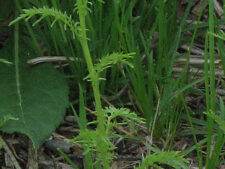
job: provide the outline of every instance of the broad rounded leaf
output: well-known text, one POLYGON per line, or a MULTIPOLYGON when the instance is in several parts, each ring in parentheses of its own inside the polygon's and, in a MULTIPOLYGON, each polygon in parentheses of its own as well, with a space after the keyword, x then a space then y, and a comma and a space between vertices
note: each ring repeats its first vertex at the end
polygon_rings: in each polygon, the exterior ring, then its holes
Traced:
POLYGON ((62 75, 54 69, 51 65, 43 64, 38 66, 32 67, 26 65, 20 66, 19 76, 17 77, 15 71, 15 66, 2 64, 0 66, 0 77, 1 81, 0 86, 0 119, 10 114, 10 115, 18 120, 9 120, 2 126, 1 131, 9 133, 18 132, 26 135, 32 140, 34 147, 38 148, 51 134, 62 121, 65 113, 65 110, 68 104, 68 88, 66 83, 62 75), (19 80, 19 84, 17 87, 16 78, 19 80), (18 93, 18 88, 21 90, 18 93))

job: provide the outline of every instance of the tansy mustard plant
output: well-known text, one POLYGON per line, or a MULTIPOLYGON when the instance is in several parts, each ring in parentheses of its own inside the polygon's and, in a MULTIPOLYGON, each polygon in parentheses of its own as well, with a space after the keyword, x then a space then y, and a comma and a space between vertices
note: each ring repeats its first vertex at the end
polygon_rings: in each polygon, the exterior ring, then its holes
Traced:
MULTIPOLYGON (((87 6, 93 4, 87 0, 77 0, 75 5, 74 12, 77 12, 79 17, 78 21, 75 22, 72 18, 72 16, 55 9, 46 7, 40 8, 24 9, 22 14, 16 19, 9 24, 11 25, 23 19, 28 20, 35 16, 39 16, 39 19, 33 23, 33 27, 44 19, 44 18, 49 17, 53 19, 51 26, 54 26, 55 22, 60 22, 64 24, 64 28, 65 30, 69 29, 73 35, 74 38, 78 39, 82 47, 83 52, 89 73, 88 78, 91 82, 93 90, 95 103, 96 107, 97 117, 97 129, 95 132, 87 131, 84 134, 83 132, 77 137, 83 139, 87 136, 93 139, 94 138, 95 147, 97 152, 100 157, 101 163, 105 169, 109 169, 110 167, 109 165, 110 161, 108 157, 108 154, 111 148, 111 144, 108 140, 105 126, 105 121, 106 119, 102 108, 100 94, 99 86, 100 80, 100 73, 105 69, 116 63, 121 62, 132 66, 127 60, 132 57, 134 53, 127 54, 115 53, 108 55, 104 57, 95 65, 94 65, 88 45, 88 38, 86 32, 87 32, 86 23, 86 16, 89 14, 90 8, 87 6), (94 133, 94 137, 91 137, 93 135, 94 133)), ((92 140, 88 140, 88 144, 91 144, 92 140)), ((103 3, 101 0, 99 3, 103 3)))

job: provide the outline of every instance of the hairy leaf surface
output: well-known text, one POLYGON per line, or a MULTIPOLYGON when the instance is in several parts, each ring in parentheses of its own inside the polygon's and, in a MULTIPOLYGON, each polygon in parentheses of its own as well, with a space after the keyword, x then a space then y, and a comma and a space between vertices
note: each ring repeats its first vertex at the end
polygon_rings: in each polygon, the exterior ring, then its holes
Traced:
POLYGON ((20 65, 19 76, 20 77, 16 77, 15 71, 15 67, 1 64, 0 69, 0 77, 1 81, 0 86, 0 119, 10 114, 13 117, 19 120, 10 120, 5 123, 1 129, 5 132, 10 133, 17 132, 22 133, 26 135, 31 139, 33 143, 36 148, 40 146, 51 134, 62 121, 64 116, 65 110, 68 104, 68 88, 66 83, 61 74, 54 69, 51 65, 45 64, 33 67, 27 66, 24 62, 20 65), (17 90, 16 78, 19 78, 19 82, 20 94, 17 90), (20 95, 21 97, 21 102, 20 99, 20 95))

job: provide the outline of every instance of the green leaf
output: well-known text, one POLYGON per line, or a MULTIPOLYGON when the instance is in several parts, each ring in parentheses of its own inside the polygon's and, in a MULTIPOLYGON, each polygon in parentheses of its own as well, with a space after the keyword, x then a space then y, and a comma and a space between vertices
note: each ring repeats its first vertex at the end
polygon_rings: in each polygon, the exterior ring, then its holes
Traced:
POLYGON ((51 134, 62 121, 64 116, 65 110, 68 104, 68 88, 66 83, 62 75, 55 70, 51 65, 45 64, 34 67, 29 67, 28 65, 20 63, 19 81, 20 97, 17 91, 16 79, 15 70, 14 66, 1 65, 0 70, 0 77, 1 81, 0 86, 0 119, 10 114, 11 116, 19 120, 9 120, 3 125, 1 129, 3 132, 10 133, 18 132, 27 135, 32 141, 35 148, 38 148, 51 134))
POLYGON ((133 67, 133 65, 127 60, 130 59, 136 54, 134 53, 123 54, 121 53, 112 53, 112 54, 104 56, 104 57, 100 59, 99 63, 95 65, 96 72, 99 74, 100 73, 104 70, 110 67, 115 64, 120 63, 126 64, 127 65, 131 67, 133 67))
POLYGON ((120 117, 124 119, 124 121, 127 121, 128 119, 137 123, 143 124, 145 123, 145 119, 141 118, 142 117, 137 116, 137 114, 133 112, 130 112, 130 110, 125 108, 122 108, 118 109, 114 107, 107 107, 102 111, 105 111, 105 115, 107 115, 107 117, 109 120, 110 121, 118 117, 120 117), (109 114, 109 115, 107 114, 108 112, 109 114))
POLYGON ((0 119, 0 127, 4 125, 7 121, 12 120, 18 120, 18 119, 11 116, 11 114, 7 114, 7 115, 1 118, 0 119))
POLYGON ((52 8, 45 7, 41 8, 36 8, 34 7, 30 9, 24 9, 22 14, 10 23, 9 26, 10 26, 24 19, 26 21, 30 20, 32 17, 36 16, 40 16, 40 18, 31 25, 34 26, 40 22, 45 18, 47 17, 54 18, 52 22, 51 27, 53 27, 56 22, 61 22, 65 25, 64 26, 65 31, 68 27, 71 32, 72 32, 73 36, 74 39, 75 37, 75 35, 79 37, 79 24, 73 20, 71 15, 67 15, 65 11, 64 14, 62 11, 52 8))
POLYGON ((213 111, 210 110, 209 112, 204 112, 204 114, 205 114, 214 120, 219 126, 223 131, 225 134, 225 120, 223 120, 220 116, 216 115, 213 111))
POLYGON ((12 63, 4 59, 0 59, 0 63, 2 63, 6 64, 11 65, 12 63))
MULTIPOLYGON (((4 125, 7 121, 12 120, 19 120, 15 118, 14 118, 9 114, 7 115, 2 118, 0 118, 0 127, 4 125)), ((2 140, 0 135, 0 151, 2 148, 2 140)))
POLYGON ((222 30, 217 34, 210 32, 207 33, 211 35, 212 35, 217 38, 224 40, 225 40, 225 34, 222 30))
POLYGON ((144 158, 142 162, 138 167, 134 169, 145 169, 151 166, 162 169, 158 164, 165 164, 172 167, 176 169, 182 169, 180 168, 187 169, 188 169, 187 163, 189 162, 182 156, 180 156, 178 151, 173 151, 169 152, 161 152, 155 153, 144 158))

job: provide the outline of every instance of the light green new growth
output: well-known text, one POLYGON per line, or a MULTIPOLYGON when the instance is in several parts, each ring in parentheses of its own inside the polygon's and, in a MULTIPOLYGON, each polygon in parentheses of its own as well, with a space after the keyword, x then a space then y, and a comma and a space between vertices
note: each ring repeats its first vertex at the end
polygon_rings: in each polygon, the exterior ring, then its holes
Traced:
POLYGON ((4 59, 0 59, 0 63, 9 64, 7 65, 12 65, 13 63, 8 61, 4 59))
POLYGON ((225 40, 225 34, 223 30, 219 30, 221 31, 217 34, 210 32, 207 33, 211 35, 212 35, 217 38, 224 40, 225 40))
MULTIPOLYGON (((114 134, 114 127, 117 126, 121 126, 133 122, 141 124, 144 124, 145 122, 143 118, 138 117, 136 113, 128 111, 130 110, 128 109, 122 108, 118 109, 114 107, 108 107, 104 109, 103 110, 106 119, 104 123, 104 125, 106 129, 106 136, 103 140, 101 145, 101 149, 105 149, 105 147, 108 147, 108 150, 113 151, 116 147, 110 142, 109 138, 121 137, 120 135, 114 134), (122 123, 118 123, 116 120, 117 117, 123 118, 123 119, 122 123)), ((83 153, 86 154, 89 152, 93 152, 97 151, 97 138, 101 137, 97 131, 83 130, 81 130, 79 135, 75 138, 70 141, 71 142, 81 143, 87 147, 89 148, 83 153)), ((108 151, 106 158, 106 159, 109 163, 113 161, 114 155, 109 152, 108 151)), ((96 121, 89 123, 90 124, 96 123, 96 121)))
POLYGON ((110 123, 113 119, 116 119, 118 117, 124 118, 124 121, 122 122, 127 122, 125 121, 130 120, 136 122, 140 124, 144 124, 145 123, 145 119, 141 118, 142 117, 137 116, 137 114, 133 112, 132 111, 131 113, 129 109, 123 108, 118 109, 114 107, 108 107, 103 110, 105 112, 106 120, 107 118, 110 123))
POLYGON ((158 164, 165 164, 172 167, 176 169, 189 169, 189 167, 187 165, 188 161, 182 156, 179 155, 180 152, 176 151, 172 151, 170 152, 158 152, 148 156, 147 157, 143 159, 142 163, 137 167, 134 169, 146 169, 150 167, 153 167, 159 169, 164 169, 158 164))
POLYGON ((71 15, 67 15, 67 14, 65 11, 64 13, 59 10, 52 8, 45 7, 41 8, 35 8, 35 7, 31 9, 24 9, 23 11, 24 13, 19 16, 19 17, 12 21, 9 25, 10 26, 21 20, 25 19, 25 21, 28 21, 33 17, 37 15, 41 16, 40 17, 37 21, 32 24, 32 26, 34 26, 41 22, 41 21, 47 17, 52 17, 53 19, 52 24, 51 22, 51 27, 53 27, 56 22, 61 22, 64 24, 64 28, 66 31, 68 27, 71 32, 72 32, 73 36, 74 39, 76 35, 78 38, 79 36, 79 30, 80 30, 79 26, 79 22, 76 22, 73 20, 71 15))
POLYGON ((96 64, 95 63, 94 68, 96 72, 96 74, 90 74, 84 79, 93 79, 98 78, 99 80, 101 79, 100 74, 100 73, 109 68, 113 65, 114 65, 118 63, 122 63, 127 65, 131 67, 132 69, 133 67, 133 65, 127 60, 130 59, 136 54, 134 53, 123 54, 121 53, 114 53, 105 56, 98 61, 100 62, 96 64), (97 77, 94 77, 95 75, 97 77), (91 77, 92 75, 93 77, 91 77))
POLYGON ((95 67, 97 74, 101 73, 101 72, 110 67, 114 64, 121 63, 128 65, 132 68, 133 68, 133 65, 127 60, 130 59, 136 54, 134 53, 124 54, 118 53, 114 53, 109 55, 108 55, 99 60, 99 63, 95 65, 95 67))
MULTIPOLYGON (((88 130, 84 129, 86 130, 81 130, 78 136, 71 140, 69 141, 74 143, 74 142, 82 144, 85 148, 86 146, 86 151, 82 154, 86 155, 88 153, 99 152, 98 148, 99 149, 100 148, 108 152, 105 154, 104 161, 105 159, 104 163, 106 163, 110 164, 114 158, 113 154, 112 154, 108 151, 111 151, 115 149, 116 148, 110 141, 108 137, 101 137, 103 136, 98 134, 100 133, 98 131, 94 131, 88 130), (101 145, 98 145, 99 138, 103 138, 101 140, 101 145)), ((97 161, 102 159, 99 158, 95 159, 97 160, 97 161)), ((100 156, 102 156, 101 153, 100 156)))
POLYGON ((87 42, 87 38, 86 31, 87 31, 85 18, 90 10, 87 5, 93 5, 87 0, 77 0, 76 2, 74 11, 77 11, 79 18, 79 22, 75 22, 70 15, 67 15, 65 11, 64 13, 59 10, 54 9, 45 7, 41 8, 37 8, 27 9, 23 10, 24 13, 22 14, 16 19, 9 24, 11 25, 23 19, 27 21, 33 17, 38 16, 40 17, 37 21, 33 23, 33 27, 44 19, 44 18, 49 17, 53 20, 50 26, 52 26, 57 22, 63 22, 65 31, 68 27, 72 33, 74 38, 76 37, 79 41, 82 47, 84 56, 86 61, 89 73, 88 77, 90 78, 92 85, 96 107, 97 115, 97 130, 93 132, 91 131, 81 131, 81 134, 76 138, 82 140, 83 143, 87 142, 89 147, 95 147, 97 152, 99 153, 100 159, 102 165, 105 169, 109 169, 110 157, 109 159, 110 154, 109 152, 112 148, 112 144, 108 141, 108 137, 105 128, 105 120, 104 112, 102 108, 100 96, 99 83, 100 78, 99 75, 101 72, 114 64, 121 62, 128 65, 132 67, 132 65, 126 60, 132 57, 134 53, 129 54, 125 54, 115 53, 104 57, 94 66, 87 42), (86 137, 88 132, 89 136, 90 137, 86 137))
POLYGON ((218 125, 224 132, 225 134, 225 120, 221 119, 222 118, 214 113, 215 112, 210 111, 209 112, 205 112, 206 115, 214 120, 218 125))

